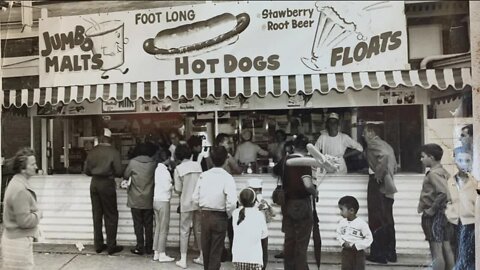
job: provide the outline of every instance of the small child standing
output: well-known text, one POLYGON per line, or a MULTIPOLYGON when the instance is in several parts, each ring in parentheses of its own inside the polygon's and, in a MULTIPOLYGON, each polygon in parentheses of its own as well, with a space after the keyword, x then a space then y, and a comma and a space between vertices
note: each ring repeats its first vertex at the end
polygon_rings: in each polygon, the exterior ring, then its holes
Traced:
POLYGON ((365 270, 365 249, 369 247, 373 240, 372 234, 367 223, 357 216, 359 205, 357 199, 351 196, 344 196, 339 200, 338 205, 342 218, 337 227, 337 238, 343 248, 342 251, 342 270, 365 270))
POLYGON ((248 185, 248 188, 250 188, 254 190, 256 194, 256 201, 255 206, 264 214, 267 224, 271 222, 276 215, 275 214, 270 204, 264 199, 263 200, 262 192, 263 188, 262 184, 262 180, 258 178, 252 178, 247 181, 248 185))
POLYGON ((254 190, 250 188, 246 188, 241 191, 239 195, 239 200, 242 206, 241 208, 234 210, 233 215, 232 213, 234 234, 242 237, 234 237, 232 249, 232 260, 235 270, 258 270, 265 269, 267 259, 264 255, 268 245, 268 231, 264 215, 255 207, 256 198, 256 194, 254 190))
POLYGON ((449 241, 451 230, 449 223, 445 215, 445 211, 447 200, 449 195, 447 185, 447 181, 450 176, 440 163, 443 154, 443 150, 438 144, 424 144, 421 149, 421 157, 420 159, 424 166, 431 169, 426 174, 424 178, 417 211, 422 214, 421 224, 426 238, 429 244, 433 262, 433 270, 437 270, 452 269, 454 265, 454 258, 451 246, 449 241))
POLYGON ((454 233, 451 245, 457 257, 455 269, 470 270, 475 269, 475 206, 477 194, 476 192, 477 182, 470 173, 472 168, 472 153, 467 150, 460 148, 455 154, 455 163, 459 172, 453 177, 448 179, 448 185, 450 197, 445 213, 448 220, 454 227, 454 233))
POLYGON ((167 256, 165 252, 167 236, 169 230, 170 214, 170 201, 173 187, 171 175, 166 165, 162 163, 158 163, 155 173, 154 180, 154 192, 153 205, 155 217, 155 228, 153 246, 154 254, 153 261, 157 260, 160 262, 170 262, 174 261, 174 258, 167 256))

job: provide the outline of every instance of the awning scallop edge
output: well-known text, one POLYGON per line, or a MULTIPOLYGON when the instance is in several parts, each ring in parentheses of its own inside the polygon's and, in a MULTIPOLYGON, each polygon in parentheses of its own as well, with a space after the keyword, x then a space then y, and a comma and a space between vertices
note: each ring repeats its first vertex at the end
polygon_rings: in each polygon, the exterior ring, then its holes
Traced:
POLYGON ((107 100, 112 99, 121 100, 128 98, 133 101, 141 98, 145 100, 170 98, 176 100, 182 97, 190 99, 196 96, 203 98, 210 96, 219 97, 225 96, 233 97, 240 95, 249 97, 255 94, 261 97, 271 94, 277 97, 285 92, 290 95, 294 95, 301 91, 306 94, 310 94, 316 91, 327 95, 332 89, 342 93, 348 89, 360 90, 366 87, 376 89, 386 86, 393 88, 400 86, 412 87, 417 86, 427 89, 435 87, 443 91, 449 87, 460 90, 471 83, 471 68, 454 68, 452 69, 436 69, 396 71, 362 72, 273 76, 200 79, 165 81, 122 83, 42 88, 11 90, 4 90, 3 106, 7 108, 11 106, 20 107, 24 105, 30 107, 36 104, 43 105, 47 103, 54 104, 61 102, 65 104, 75 101, 79 103, 85 100, 93 101, 97 99, 107 100))

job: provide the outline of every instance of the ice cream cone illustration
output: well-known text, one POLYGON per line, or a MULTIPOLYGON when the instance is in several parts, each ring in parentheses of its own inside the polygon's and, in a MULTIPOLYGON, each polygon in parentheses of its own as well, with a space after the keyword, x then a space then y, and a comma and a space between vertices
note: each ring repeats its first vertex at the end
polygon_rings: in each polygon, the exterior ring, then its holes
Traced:
POLYGON ((305 57, 300 60, 309 68, 313 70, 321 70, 327 67, 330 61, 321 61, 324 60, 329 60, 331 49, 337 47, 341 42, 355 34, 357 35, 357 39, 364 39, 363 35, 359 32, 358 32, 356 24, 345 19, 331 6, 320 6, 317 1, 316 7, 319 12, 319 17, 311 52, 311 57, 309 58, 305 57))

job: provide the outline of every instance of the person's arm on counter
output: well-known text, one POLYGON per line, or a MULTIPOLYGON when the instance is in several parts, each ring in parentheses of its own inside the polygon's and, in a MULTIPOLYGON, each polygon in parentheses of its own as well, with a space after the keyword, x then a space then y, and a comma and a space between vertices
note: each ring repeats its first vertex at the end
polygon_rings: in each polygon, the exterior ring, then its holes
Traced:
POLYGON ((240 167, 234 157, 230 154, 229 153, 226 161, 227 165, 230 169, 231 174, 241 174, 243 171, 242 167, 240 167))
MULTIPOLYGON (((342 132, 343 138, 343 142, 344 144, 347 148, 351 148, 356 150, 360 152, 363 152, 363 148, 361 144, 358 142, 354 140, 349 136, 347 134, 343 134, 342 132)), ((354 153, 350 154, 351 155, 355 154, 354 153)))
POLYGON ((258 145, 256 145, 256 151, 258 155, 264 156, 268 156, 269 154, 269 152, 268 151, 263 149, 258 145))

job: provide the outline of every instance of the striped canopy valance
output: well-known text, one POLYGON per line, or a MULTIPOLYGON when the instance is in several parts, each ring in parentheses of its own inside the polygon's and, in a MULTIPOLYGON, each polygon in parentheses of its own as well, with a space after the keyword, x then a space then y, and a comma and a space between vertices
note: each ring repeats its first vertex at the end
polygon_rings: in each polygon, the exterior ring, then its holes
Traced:
POLYGON ((111 99, 122 100, 126 98, 133 100, 141 98, 145 100, 170 98, 176 100, 182 97, 190 99, 196 96, 203 98, 210 96, 219 97, 226 95, 230 97, 241 95, 248 97, 255 94, 262 97, 268 94, 278 96, 285 92, 293 96, 300 91, 309 94, 318 91, 323 94, 328 94, 332 89, 342 93, 348 89, 360 90, 366 87, 376 89, 385 86, 391 87, 406 86, 417 86, 427 89, 434 87, 442 90, 452 87, 459 90, 471 84, 471 73, 470 68, 455 68, 453 69, 436 69, 401 71, 361 72, 299 75, 222 78, 182 80, 145 82, 106 84, 12 90, 4 90, 3 107, 15 106, 19 107, 25 104, 30 107, 36 104, 43 105, 47 103, 56 104, 60 102, 67 103, 72 101, 81 102, 85 100, 93 101, 97 99, 107 100, 111 99))

